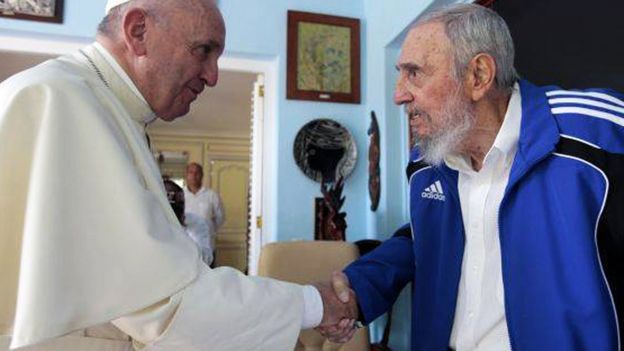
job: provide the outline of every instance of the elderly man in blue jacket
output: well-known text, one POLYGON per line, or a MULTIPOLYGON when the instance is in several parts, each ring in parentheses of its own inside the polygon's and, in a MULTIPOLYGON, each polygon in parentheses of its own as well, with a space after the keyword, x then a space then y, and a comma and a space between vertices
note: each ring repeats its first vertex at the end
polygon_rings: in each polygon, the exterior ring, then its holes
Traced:
MULTIPOLYGON (((492 11, 477 5, 454 5, 423 17, 408 33, 397 66, 399 74, 394 97, 396 103, 404 105, 418 143, 407 168, 410 198, 411 236, 396 236, 345 269, 342 283, 349 284, 356 294, 363 322, 370 322, 387 310, 407 283, 413 282, 412 307, 412 350, 620 350, 624 324, 624 184, 624 102, 621 95, 605 90, 572 91, 554 87, 537 87, 516 77, 513 43, 505 21, 492 11)), ((346 340, 353 331, 346 327, 321 330, 336 341, 346 340)))

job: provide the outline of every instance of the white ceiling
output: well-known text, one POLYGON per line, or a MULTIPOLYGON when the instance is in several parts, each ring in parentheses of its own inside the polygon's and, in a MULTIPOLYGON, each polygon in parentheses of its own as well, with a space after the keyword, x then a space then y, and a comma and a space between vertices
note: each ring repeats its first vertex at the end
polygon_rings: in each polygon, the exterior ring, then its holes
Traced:
MULTIPOLYGON (((251 73, 228 71, 220 71, 219 81, 216 87, 205 89, 203 94, 195 101, 189 114, 170 123, 158 120, 151 125, 149 130, 154 131, 183 134, 202 134, 236 136, 248 137, 250 133, 252 95, 253 85, 257 78, 257 74, 251 73)), ((10 76, 20 71, 33 66, 51 57, 50 56, 35 54, 0 51, 0 81, 4 80, 10 76)))

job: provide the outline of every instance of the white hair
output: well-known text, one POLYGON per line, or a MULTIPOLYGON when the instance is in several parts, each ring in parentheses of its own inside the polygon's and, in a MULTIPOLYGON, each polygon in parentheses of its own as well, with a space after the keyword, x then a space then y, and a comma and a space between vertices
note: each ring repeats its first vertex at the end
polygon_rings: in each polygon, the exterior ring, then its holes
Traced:
POLYGON ((512 38, 506 23, 497 13, 483 6, 472 4, 455 4, 438 9, 425 15, 413 25, 417 26, 427 23, 442 23, 445 27, 446 34, 450 41, 452 54, 454 59, 453 72, 456 80, 461 80, 470 61, 479 53, 485 53, 491 55, 496 63, 496 69, 495 84, 498 89, 510 92, 519 77, 514 66, 514 58, 515 52, 512 38))

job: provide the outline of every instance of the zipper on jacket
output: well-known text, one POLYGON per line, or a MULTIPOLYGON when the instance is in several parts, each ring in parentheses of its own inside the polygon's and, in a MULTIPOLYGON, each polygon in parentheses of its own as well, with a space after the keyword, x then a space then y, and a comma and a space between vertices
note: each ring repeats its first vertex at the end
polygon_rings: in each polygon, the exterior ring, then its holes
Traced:
MULTIPOLYGON (((508 183, 504 192, 503 197, 497 209, 497 226, 499 237, 501 256, 501 266, 503 282, 505 309, 505 318, 507 325, 509 339, 510 349, 514 350, 514 341, 510 319, 510 315, 508 307, 507 290, 505 287, 505 272, 503 268, 505 265, 503 254, 503 237, 501 227, 501 219, 500 212, 508 196, 508 195, 533 167, 547 158, 552 155, 552 153, 548 153, 532 162, 531 166, 526 168, 521 176, 518 176, 513 183, 509 183, 511 180, 512 171, 514 170, 515 159, 512 163, 508 178, 508 183)), ((514 158, 517 157, 520 150, 518 149, 514 158)))
MULTIPOLYGON (((505 287, 505 274, 502 274, 503 281, 504 299, 505 319, 507 326, 508 335, 509 341, 509 347, 511 351, 515 350, 514 349, 513 344, 512 329, 510 325, 510 320, 507 316, 509 315, 507 300, 507 290, 505 287)), ((500 223, 501 218, 500 215, 500 210, 504 202, 506 197, 506 193, 505 193, 496 211, 497 225, 501 255, 501 271, 503 266, 503 254, 502 233, 500 223)))

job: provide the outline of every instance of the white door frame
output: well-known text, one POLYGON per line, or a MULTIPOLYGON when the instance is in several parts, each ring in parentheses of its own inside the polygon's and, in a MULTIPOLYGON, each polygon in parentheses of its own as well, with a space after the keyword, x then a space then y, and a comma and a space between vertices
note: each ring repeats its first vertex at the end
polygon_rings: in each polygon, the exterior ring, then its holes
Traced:
POLYGON ((277 58, 268 59, 241 57, 226 53, 219 61, 220 68, 225 70, 260 74, 264 80, 264 92, 262 121, 254 124, 252 152, 250 159, 253 169, 251 169, 251 199, 255 202, 251 204, 248 256, 248 271, 250 275, 256 275, 260 250, 263 245, 276 240, 273 228, 273 223, 267 215, 276 211, 271 208, 271 203, 268 196, 262 195, 275 193, 276 182, 270 180, 277 180, 276 168, 270 166, 274 164, 273 155, 277 155, 277 146, 275 134, 277 130, 277 108, 278 100, 277 96, 278 66, 277 58), (260 218, 259 223, 256 218, 260 218))
POLYGON ((262 193, 253 190, 253 184, 261 184, 263 175, 262 158, 264 154, 262 149, 263 144, 255 141, 259 138, 262 138, 264 129, 264 94, 265 84, 264 75, 259 74, 253 88, 252 99, 252 108, 251 153, 250 162, 251 166, 250 179, 251 192, 250 196, 248 217, 249 221, 248 230, 248 275, 257 275, 258 271, 258 265, 262 244, 262 231, 263 227, 262 206, 262 193))
MULTIPOLYGON (((260 248, 265 244, 276 240, 273 228, 273 222, 265 214, 276 212, 271 209, 271 203, 264 194, 271 194, 277 184, 267 180, 276 179, 276 167, 262 167, 273 164, 270 155, 276 155, 277 144, 275 136, 277 123, 276 118, 278 100, 277 96, 278 66, 277 58, 258 58, 247 55, 243 57, 232 54, 226 52, 219 62, 220 69, 224 70, 260 74, 264 77, 264 113, 263 130, 256 134, 253 141, 252 150, 261 150, 261 155, 252 155, 254 169, 250 172, 256 175, 251 181, 251 198, 260 199, 261 203, 257 204, 251 208, 259 208, 261 213, 251 213, 252 225, 256 227, 255 219, 259 216, 262 220, 262 227, 251 231, 249 240, 251 245, 249 252, 259 253, 260 248)), ((92 42, 91 38, 50 35, 27 32, 6 30, 0 30, 0 50, 5 51, 59 55, 69 54, 92 42)), ((257 272, 257 256, 249 260, 249 272, 257 272)))

